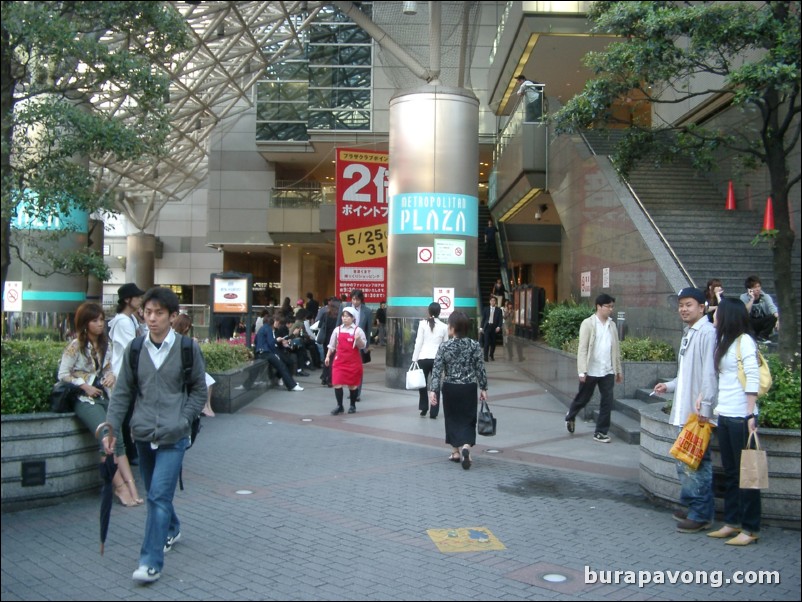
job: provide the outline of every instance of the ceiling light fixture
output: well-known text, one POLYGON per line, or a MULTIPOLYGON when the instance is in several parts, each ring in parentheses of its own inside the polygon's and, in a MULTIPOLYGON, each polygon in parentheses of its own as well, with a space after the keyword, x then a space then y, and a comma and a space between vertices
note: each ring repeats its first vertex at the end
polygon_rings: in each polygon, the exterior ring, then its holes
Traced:
POLYGON ((545 204, 541 204, 536 211, 534 216, 535 220, 539 221, 542 219, 543 213, 547 212, 548 206, 545 204))

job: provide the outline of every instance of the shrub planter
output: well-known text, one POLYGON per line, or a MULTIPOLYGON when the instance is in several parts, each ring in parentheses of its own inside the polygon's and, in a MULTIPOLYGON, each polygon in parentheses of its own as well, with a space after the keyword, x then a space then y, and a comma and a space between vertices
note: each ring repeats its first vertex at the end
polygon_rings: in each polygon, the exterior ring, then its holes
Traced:
POLYGON ((74 414, 33 413, 1 416, 2 426, 2 511, 9 511, 60 503, 66 497, 98 490, 101 482, 98 469, 99 459, 99 448, 96 441, 74 414))
MULTIPOLYGON (((759 432, 761 447, 767 452, 769 471, 769 489, 761 492, 762 518, 764 523, 799 529, 802 525, 800 513, 800 431, 794 430, 761 428, 759 432)), ((668 453, 676 437, 676 428, 669 423, 669 416, 659 407, 651 407, 641 411, 640 464, 640 485, 651 498, 671 505, 679 503, 679 482, 677 477, 674 458, 668 453)), ((717 441, 714 435, 712 442, 712 456, 714 467, 714 487, 717 511, 723 511, 723 502, 720 484, 721 472, 717 441)))
MULTIPOLYGON (((247 405, 264 392, 264 388, 252 386, 247 390, 243 388, 247 381, 254 383, 268 364, 266 360, 255 360, 227 371, 216 373, 210 373, 216 382, 213 386, 211 403, 214 413, 234 413, 247 405)), ((262 378, 268 379, 266 371, 262 378)))

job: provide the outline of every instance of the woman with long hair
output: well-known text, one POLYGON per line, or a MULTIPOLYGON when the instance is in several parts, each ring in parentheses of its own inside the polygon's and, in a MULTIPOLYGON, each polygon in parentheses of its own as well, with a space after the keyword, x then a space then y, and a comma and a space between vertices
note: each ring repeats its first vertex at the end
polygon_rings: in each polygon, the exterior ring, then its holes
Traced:
MULTIPOLYGON (((75 322, 77 337, 69 343, 62 355, 58 373, 58 379, 80 387, 82 391, 76 402, 74 411, 76 415, 87 427, 94 437, 98 425, 105 423, 109 400, 107 391, 113 387, 116 381, 112 368, 112 352, 106 332, 105 314, 102 307, 97 303, 87 302, 80 305, 76 311, 75 322)), ((115 494, 123 505, 129 507, 143 504, 143 500, 139 497, 125 450, 122 437, 118 437, 115 452, 115 461, 118 468, 113 481, 115 494)))
MULTIPOLYGON (((441 311, 440 303, 434 302, 428 306, 428 319, 420 321, 416 337, 412 361, 418 362, 418 366, 422 369, 427 382, 432 371, 434 359, 441 344, 448 340, 448 326, 438 319, 441 311)), ((430 409, 427 387, 425 386, 419 389, 419 404, 420 416, 425 417, 428 411, 431 419, 436 419, 439 411, 439 405, 432 405, 430 409)))
POLYGON ((337 415, 343 413, 343 386, 349 387, 350 401, 349 414, 357 412, 355 406, 358 388, 362 381, 363 371, 363 365, 360 350, 366 347, 367 341, 365 332, 356 325, 356 310, 351 306, 343 308, 341 316, 342 324, 334 329, 331 335, 325 360, 325 366, 332 365, 331 381, 334 388, 337 406, 330 414, 337 415))
MULTIPOLYGON (((174 331, 183 336, 190 336, 190 332, 192 325, 192 319, 186 314, 179 314, 172 323, 172 327, 174 331)), ((214 418, 215 414, 211 407, 212 387, 216 382, 210 374, 205 373, 205 377, 207 388, 207 399, 203 409, 201 415, 214 418)), ((194 342, 198 342, 196 337, 194 342)))
POLYGON ((707 302, 706 313, 710 322, 714 322, 715 312, 723 296, 724 291, 721 280, 716 278, 708 280, 705 295, 707 302))
POLYGON ((429 394, 430 404, 435 407, 438 403, 437 393, 442 391, 442 399, 445 422, 446 442, 452 449, 450 460, 454 462, 461 462, 464 469, 468 470, 473 462, 469 452, 476 440, 477 410, 477 385, 479 390, 478 397, 483 401, 487 399, 487 376, 483 360, 482 349, 478 342, 468 337, 470 320, 463 312, 455 311, 448 318, 448 333, 452 338, 440 345, 434 361, 429 394))
POLYGON ((743 546, 757 541, 760 529, 761 507, 760 489, 740 489, 739 484, 741 451, 747 446, 750 433, 757 431, 756 402, 759 383, 759 370, 757 356, 757 347, 752 335, 749 317, 744 304, 740 300, 723 298, 715 314, 716 344, 714 359, 719 375, 717 412, 718 416, 717 433, 724 472, 724 526, 708 535, 715 538, 730 538, 726 543, 730 545, 743 546), (739 379, 739 355, 746 377, 745 387, 739 379))

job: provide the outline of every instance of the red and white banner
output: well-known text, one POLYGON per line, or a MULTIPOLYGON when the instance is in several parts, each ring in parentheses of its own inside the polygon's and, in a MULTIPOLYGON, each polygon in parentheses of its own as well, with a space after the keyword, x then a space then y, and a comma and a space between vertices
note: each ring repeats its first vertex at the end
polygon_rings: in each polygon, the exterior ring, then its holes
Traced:
POLYGON ((387 269, 387 241, 389 208, 387 195, 389 154, 367 150, 338 148, 336 155, 336 270, 335 284, 337 295, 348 294, 355 288, 363 290, 366 303, 378 303, 386 299, 387 269))

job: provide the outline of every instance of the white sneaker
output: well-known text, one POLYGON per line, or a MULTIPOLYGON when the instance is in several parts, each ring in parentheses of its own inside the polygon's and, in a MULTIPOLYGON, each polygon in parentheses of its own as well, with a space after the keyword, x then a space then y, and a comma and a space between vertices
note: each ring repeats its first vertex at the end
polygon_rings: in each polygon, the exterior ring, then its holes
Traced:
POLYGON ((305 389, 298 384, 296 384, 296 386, 289 391, 302 391, 305 389))
POLYGON ((160 578, 160 573, 157 569, 141 565, 133 572, 132 579, 135 581, 145 583, 154 582, 160 578))
POLYGON ((175 536, 169 537, 168 536, 167 541, 164 547, 164 551, 165 553, 171 550, 176 542, 180 540, 181 536, 180 530, 175 536))

